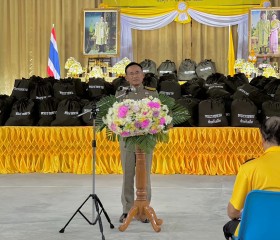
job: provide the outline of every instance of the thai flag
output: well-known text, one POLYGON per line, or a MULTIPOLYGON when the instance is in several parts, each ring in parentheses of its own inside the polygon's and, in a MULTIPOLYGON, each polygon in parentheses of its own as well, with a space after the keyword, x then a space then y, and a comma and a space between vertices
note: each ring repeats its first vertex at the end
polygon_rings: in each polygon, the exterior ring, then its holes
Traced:
POLYGON ((60 66, 58 50, 57 46, 55 30, 53 25, 51 33, 50 44, 49 52, 48 65, 47 70, 48 76, 52 76, 56 79, 60 79, 60 66))

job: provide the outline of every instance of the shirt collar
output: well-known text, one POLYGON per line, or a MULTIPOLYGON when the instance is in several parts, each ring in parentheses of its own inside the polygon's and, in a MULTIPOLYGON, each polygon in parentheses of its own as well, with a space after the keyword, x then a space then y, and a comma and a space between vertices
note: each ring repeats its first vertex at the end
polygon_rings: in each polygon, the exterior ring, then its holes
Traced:
POLYGON ((270 148, 266 149, 265 153, 270 152, 280 152, 280 146, 271 146, 273 147, 268 147, 270 148))

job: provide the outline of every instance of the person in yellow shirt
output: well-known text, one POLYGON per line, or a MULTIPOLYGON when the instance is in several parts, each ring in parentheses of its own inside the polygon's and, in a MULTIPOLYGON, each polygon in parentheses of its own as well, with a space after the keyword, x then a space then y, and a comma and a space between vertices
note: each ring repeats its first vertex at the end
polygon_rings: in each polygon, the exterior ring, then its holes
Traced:
POLYGON ((266 120, 262 125, 260 130, 261 130, 262 141, 264 150, 264 154, 258 158, 248 161, 240 167, 235 182, 231 198, 228 204, 227 211, 228 215, 231 220, 223 227, 224 234, 226 239, 230 239, 233 235, 238 236, 239 224, 247 194, 253 190, 259 190, 280 191, 280 174, 279 176, 280 168, 280 117, 273 116, 266 120))

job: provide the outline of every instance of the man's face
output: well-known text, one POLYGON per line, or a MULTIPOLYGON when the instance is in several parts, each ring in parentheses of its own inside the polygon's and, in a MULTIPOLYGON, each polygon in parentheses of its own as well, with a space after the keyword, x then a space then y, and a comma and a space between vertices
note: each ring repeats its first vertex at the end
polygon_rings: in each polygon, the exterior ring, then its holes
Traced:
POLYGON ((142 70, 139 66, 135 65, 131 65, 133 66, 128 67, 126 73, 126 79, 132 86, 136 87, 142 84, 144 78, 144 74, 142 70))
POLYGON ((100 19, 101 22, 104 22, 104 18, 102 16, 100 19))
POLYGON ((266 14, 264 12, 261 16, 261 19, 265 20, 266 18, 266 14))

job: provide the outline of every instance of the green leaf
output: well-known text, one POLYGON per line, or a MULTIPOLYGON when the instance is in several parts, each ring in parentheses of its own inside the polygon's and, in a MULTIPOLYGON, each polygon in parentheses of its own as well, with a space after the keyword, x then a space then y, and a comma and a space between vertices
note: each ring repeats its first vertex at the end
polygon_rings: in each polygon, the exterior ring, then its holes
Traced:
POLYGON ((168 96, 163 94, 159 94, 159 99, 163 105, 165 105, 169 108, 167 109, 172 109, 175 104, 175 100, 172 98, 168 96))
POLYGON ((147 135, 136 136, 123 138, 126 144, 126 146, 132 150, 136 149, 135 148, 135 145, 138 145, 140 149, 144 151, 146 153, 150 153, 154 148, 157 142, 157 140, 156 135, 147 134, 147 135))
POLYGON ((106 127, 103 121, 103 116, 104 118, 107 114, 110 107, 111 108, 113 105, 117 100, 115 96, 111 95, 101 98, 101 100, 97 102, 97 107, 98 109, 95 124, 96 122, 97 130, 98 132, 103 131, 101 130, 105 128, 103 127, 106 127))
POLYGON ((173 125, 176 125, 182 123, 186 121, 191 117, 187 109, 183 106, 177 103, 176 103, 174 99, 168 96, 163 94, 159 94, 159 98, 162 104, 166 105, 168 108, 173 119, 172 120, 173 125))
POLYGON ((117 141, 117 139, 118 139, 116 134, 109 129, 106 129, 106 138, 110 141, 117 141))

